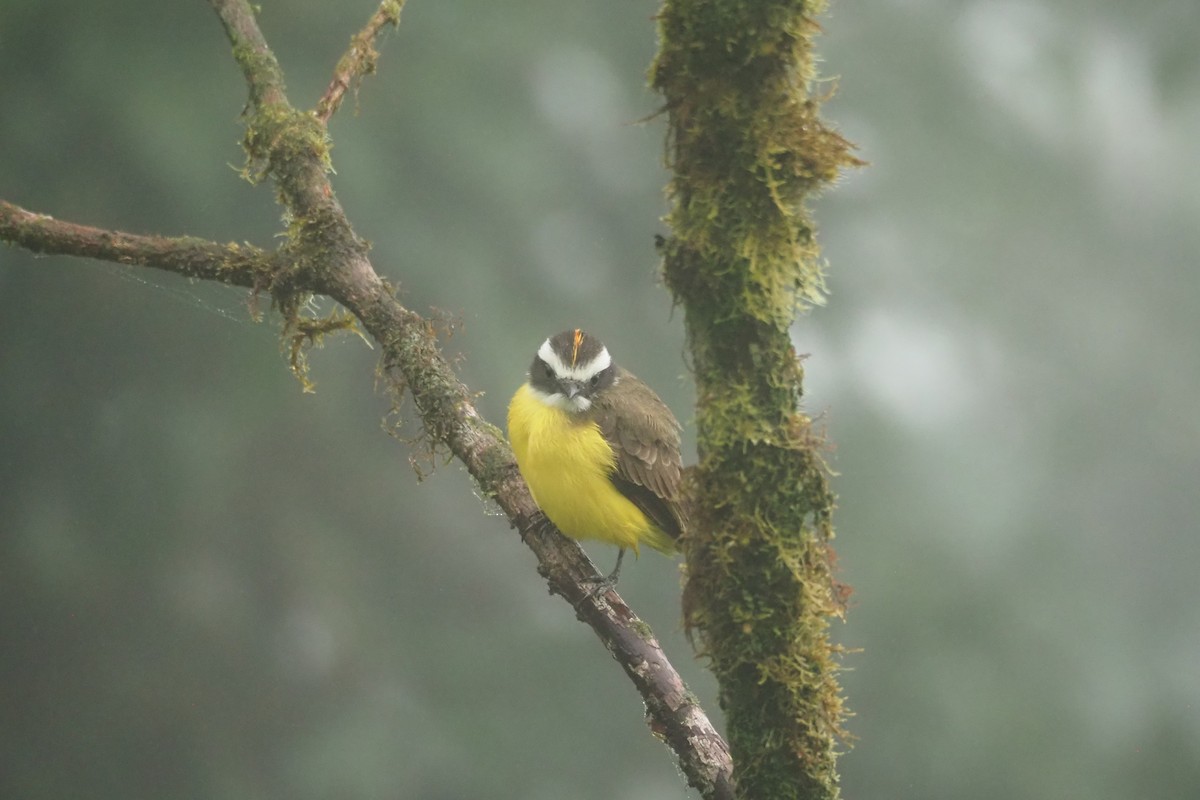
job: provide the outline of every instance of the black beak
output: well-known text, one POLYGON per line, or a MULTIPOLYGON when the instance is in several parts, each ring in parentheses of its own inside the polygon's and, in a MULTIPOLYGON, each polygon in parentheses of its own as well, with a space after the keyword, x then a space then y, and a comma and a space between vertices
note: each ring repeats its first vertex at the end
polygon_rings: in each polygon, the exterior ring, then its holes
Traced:
POLYGON ((568 399, 573 399, 582 393, 584 386, 582 382, 570 380, 562 380, 560 383, 561 388, 568 399))

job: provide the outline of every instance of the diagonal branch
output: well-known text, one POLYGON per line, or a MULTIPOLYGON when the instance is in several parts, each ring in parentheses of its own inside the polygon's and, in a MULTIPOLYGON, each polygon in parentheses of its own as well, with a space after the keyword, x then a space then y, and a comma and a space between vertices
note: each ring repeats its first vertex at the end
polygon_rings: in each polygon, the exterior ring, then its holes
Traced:
POLYGON ((224 27, 249 88, 245 143, 251 180, 268 177, 275 183, 289 220, 285 242, 277 252, 184 238, 141 237, 64 223, 8 204, 0 204, 0 239, 40 252, 83 256, 176 271, 186 275, 270 290, 288 325, 295 325, 296 299, 309 293, 326 294, 342 304, 382 347, 387 387, 397 399, 406 390, 411 394, 431 447, 446 449, 462 461, 484 494, 494 499, 538 559, 538 570, 553 592, 570 602, 624 669, 644 699, 649 727, 673 750, 688 781, 706 798, 732 798, 731 763, 728 748, 666 657, 654 635, 613 590, 594 598, 589 590, 601 577, 576 543, 559 534, 537 509, 500 431, 483 419, 472 403, 472 395, 441 354, 433 325, 395 299, 395 289, 376 272, 368 257, 368 246, 353 230, 332 190, 324 119, 292 108, 287 98, 281 70, 245 0, 210 0, 224 27))
POLYGON ((422 419, 424 431, 435 446, 444 446, 462 461, 483 492, 496 501, 537 556, 539 570, 553 591, 572 603, 632 679, 645 701, 649 723, 674 751, 687 778, 706 797, 732 797, 731 764, 727 746, 688 691, 649 629, 612 590, 598 600, 589 594, 599 576, 580 548, 546 523, 515 466, 512 453, 499 430, 479 416, 469 393, 440 352, 432 325, 398 302, 390 286, 377 274, 367 256, 367 247, 353 230, 337 202, 328 179, 328 154, 305 126, 287 121, 295 118, 273 68, 259 66, 276 64, 243 0, 211 0, 225 26, 250 86, 252 108, 247 125, 246 148, 251 159, 264 160, 294 221, 288 228, 294 240, 287 245, 307 267, 306 289, 332 296, 358 318, 366 331, 381 344, 389 388, 397 398, 407 387, 422 419), (242 43, 252 43, 257 57, 246 65, 242 43), (320 253, 320 259, 308 259, 306 252, 320 253))

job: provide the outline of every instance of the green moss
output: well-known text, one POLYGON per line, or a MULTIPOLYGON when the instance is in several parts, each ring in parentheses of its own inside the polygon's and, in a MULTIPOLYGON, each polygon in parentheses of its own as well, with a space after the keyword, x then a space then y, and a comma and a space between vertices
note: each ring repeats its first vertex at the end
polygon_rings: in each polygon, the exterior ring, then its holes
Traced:
MULTIPOLYGON (((292 302, 285 308, 280 309, 285 319, 283 336, 287 346, 290 368, 306 393, 315 392, 315 385, 308 377, 307 352, 314 347, 322 347, 327 335, 339 332, 348 332, 356 335, 371 347, 370 341, 362 331, 355 316, 344 309, 338 308, 325 317, 303 317, 300 312, 303 303, 292 305, 300 300, 301 295, 288 295, 292 302)), ((309 296, 303 295, 305 303, 309 296)))
MULTIPOLYGON (((339 331, 350 331, 362 335, 350 314, 339 311, 324 317, 311 317, 302 313, 313 293, 298 286, 328 286, 323 271, 346 260, 340 256, 367 251, 367 245, 353 235, 333 197, 326 176, 332 170, 327 129, 310 113, 298 111, 282 101, 262 103, 248 122, 244 142, 247 159, 242 175, 253 184, 269 176, 278 188, 279 201, 285 208, 286 239, 280 249, 286 268, 275 270, 263 284, 284 319, 283 340, 291 369, 307 393, 315 388, 308 376, 307 352, 314 346, 320 346, 325 335, 339 331)), ((273 57, 254 64, 256 68, 275 63, 273 57)))
POLYGON ((249 159, 241 174, 253 184, 268 176, 277 180, 282 192, 309 179, 314 164, 325 173, 331 172, 330 144, 326 128, 310 113, 297 110, 283 103, 262 105, 247 126, 243 145, 249 159))
POLYGON ((644 640, 649 641, 654 639, 654 634, 652 629, 647 623, 640 619, 636 618, 630 622, 631 628, 644 640))
POLYGON ((398 26, 402 9, 404 4, 403 0, 389 0, 381 4, 381 9, 386 16, 388 22, 394 26, 398 26))
POLYGON ((671 236, 659 242, 666 283, 684 309, 698 392, 699 465, 691 478, 698 498, 686 544, 685 620, 719 680, 740 797, 837 798, 835 754, 843 712, 836 676, 838 649, 828 641, 829 620, 841 614, 842 587, 832 578, 832 512, 835 501, 822 455, 824 444, 801 409, 803 371, 787 332, 799 311, 824 303, 825 278, 805 200, 856 161, 848 142, 822 122, 808 86, 815 77, 810 38, 819 30, 812 17, 824 4, 741 0, 667 0, 660 15, 660 51, 649 74, 652 85, 664 95, 670 122, 668 159, 675 174, 669 187, 671 236))

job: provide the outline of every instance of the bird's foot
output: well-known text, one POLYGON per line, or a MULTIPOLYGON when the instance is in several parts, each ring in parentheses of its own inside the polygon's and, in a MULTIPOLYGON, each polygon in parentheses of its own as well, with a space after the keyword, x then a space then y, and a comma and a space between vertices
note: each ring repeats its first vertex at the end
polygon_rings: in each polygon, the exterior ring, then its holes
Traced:
POLYGON ((581 582, 591 585, 589 589, 576 605, 576 608, 586 600, 590 599, 595 600, 617 585, 625 551, 623 547, 619 552, 616 564, 612 572, 605 577, 592 579, 585 579, 581 582))

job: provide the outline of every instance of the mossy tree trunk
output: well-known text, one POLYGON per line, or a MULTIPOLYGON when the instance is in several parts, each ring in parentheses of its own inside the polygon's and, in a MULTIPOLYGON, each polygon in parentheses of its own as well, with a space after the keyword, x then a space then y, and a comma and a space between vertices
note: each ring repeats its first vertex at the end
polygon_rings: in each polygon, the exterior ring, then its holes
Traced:
POLYGON ((810 89, 814 76, 811 42, 822 3, 749 0, 666 0, 660 15, 660 51, 651 70, 651 84, 665 96, 669 125, 671 235, 661 242, 666 282, 684 311, 698 395, 699 464, 693 477, 695 505, 687 546, 688 578, 684 597, 685 619, 719 680, 739 798, 836 798, 838 794, 835 760, 843 709, 837 678, 837 648, 828 639, 829 619, 841 613, 841 589, 832 577, 832 493, 822 455, 822 441, 801 409, 803 370, 788 331, 799 310, 823 300, 823 277, 804 198, 835 178, 841 168, 857 163, 844 139, 821 124, 810 89))

